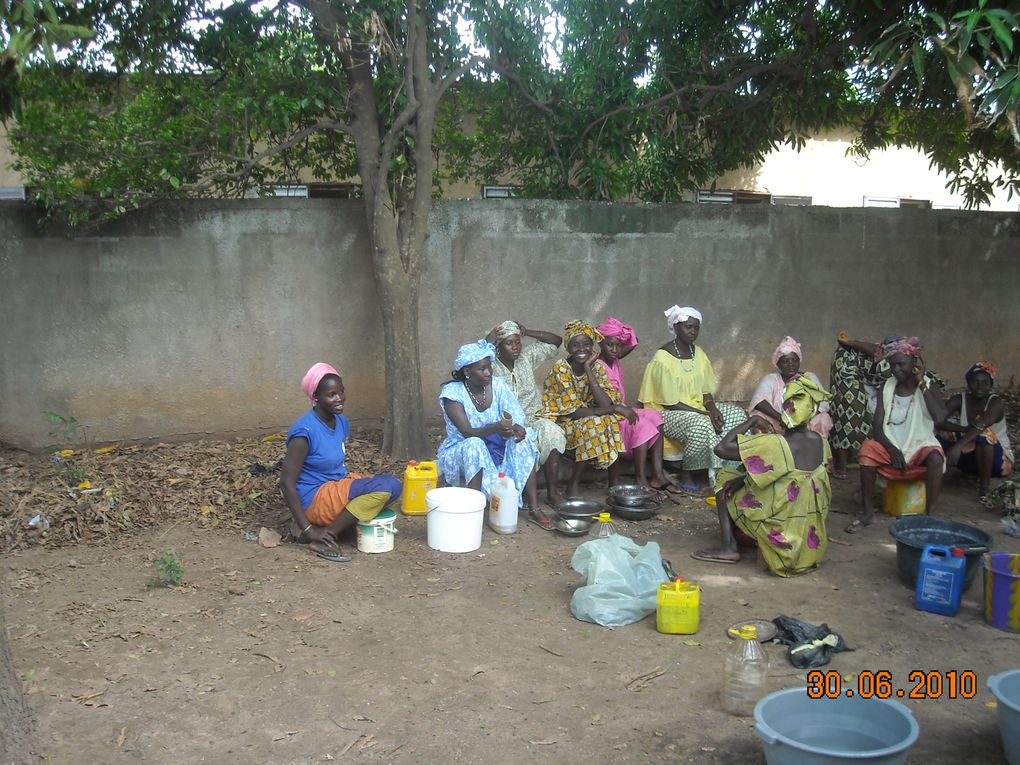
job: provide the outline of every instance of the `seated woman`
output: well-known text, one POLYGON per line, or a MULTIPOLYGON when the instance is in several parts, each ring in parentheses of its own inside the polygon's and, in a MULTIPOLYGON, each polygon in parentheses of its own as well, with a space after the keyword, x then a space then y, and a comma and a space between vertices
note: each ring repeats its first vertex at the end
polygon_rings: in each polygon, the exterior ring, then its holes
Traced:
POLYGON ((694 308, 673 306, 664 312, 672 339, 656 351, 646 368, 638 398, 644 406, 660 411, 663 416, 664 460, 682 460, 682 489, 699 494, 709 487, 709 480, 705 477, 697 483, 692 471, 714 471, 723 464, 713 451, 724 433, 747 418, 745 412, 737 405, 715 402, 716 381, 712 364, 704 351, 694 345, 701 328, 702 314, 694 308))
POLYGON ((997 372, 993 363, 981 361, 972 365, 965 374, 967 392, 952 396, 947 405, 947 419, 938 425, 939 430, 948 432, 949 438, 942 439, 947 465, 957 466, 962 470, 979 476, 979 496, 984 497, 989 491, 991 476, 1003 477, 1013 472, 1014 458, 1006 426, 1004 401, 993 392, 997 372))
POLYGON ((449 485, 464 485, 490 495, 491 486, 501 472, 513 479, 515 485, 527 498, 526 507, 539 524, 546 528, 552 528, 552 520, 539 511, 535 471, 537 456, 534 431, 526 428, 524 411, 506 383, 492 375, 492 363, 495 357, 495 346, 483 339, 459 348, 451 381, 444 384, 439 390, 439 400, 446 426, 446 436, 438 449, 437 459, 439 469, 449 485))
MULTIPOLYGON (((750 413, 759 415, 770 428, 767 432, 774 433, 781 433, 783 428, 779 411, 783 402, 782 397, 785 384, 799 374, 811 380, 817 387, 822 388, 819 378, 813 372, 800 372, 802 353, 801 345, 793 338, 787 335, 772 354, 772 362, 778 371, 766 375, 759 384, 753 394, 749 406, 750 413)), ((827 439, 833 423, 829 413, 829 401, 823 401, 807 427, 827 439)))
POLYGON ((856 533, 872 522, 875 485, 879 473, 889 480, 912 481, 924 477, 926 493, 925 513, 930 514, 936 504, 941 488, 945 461, 942 448, 934 434, 935 423, 945 421, 945 407, 940 397, 926 380, 920 342, 917 337, 890 337, 879 346, 876 357, 888 362, 892 376, 883 386, 877 401, 870 437, 863 442, 859 454, 861 469, 862 513, 845 529, 846 533, 856 533))
POLYGON ((312 403, 312 408, 294 423, 287 434, 285 455, 282 464, 280 486, 293 520, 290 535, 299 542, 307 543, 310 550, 324 559, 336 562, 348 562, 350 558, 341 554, 337 541, 341 533, 359 521, 370 521, 401 495, 401 481, 390 475, 362 475, 350 473, 345 465, 345 441, 350 431, 349 421, 343 414, 347 397, 340 373, 330 365, 321 362, 312 366, 304 376, 301 387, 312 403))
POLYGON ((636 483, 660 490, 681 493, 664 474, 662 454, 663 446, 661 413, 653 409, 627 406, 623 367, 620 361, 637 347, 638 341, 632 327, 621 322, 614 317, 609 317, 596 329, 603 337, 599 362, 605 369, 607 377, 619 395, 624 417, 619 423, 624 450, 622 457, 633 461, 636 483), (652 464, 653 478, 650 483, 647 477, 647 462, 650 455, 652 464))
POLYGON ((779 576, 794 576, 819 565, 828 544, 825 522, 830 507, 831 491, 827 470, 830 454, 827 441, 807 426, 829 394, 807 376, 795 376, 784 386, 781 417, 783 434, 747 434, 751 430, 764 424, 757 414, 728 432, 715 450, 723 459, 739 459, 742 464, 740 469, 725 468, 718 473, 716 500, 722 543, 718 549, 700 550, 691 554, 694 559, 720 563, 735 563, 741 559, 734 533, 734 525, 755 540, 763 560, 779 576))
POLYGON ((609 381, 604 367, 596 363, 598 359, 595 343, 602 341, 603 337, 592 325, 575 319, 565 326, 567 360, 557 360, 544 382, 543 407, 565 431, 568 449, 573 451, 574 463, 567 496, 578 496, 581 476, 589 463, 598 468, 609 468, 609 485, 615 485, 618 469, 617 458, 623 450, 619 424, 624 409, 620 404, 620 395, 609 381))
POLYGON ((538 465, 544 467, 547 496, 551 506, 556 507, 563 499, 558 487, 560 457, 566 448, 566 437, 562 429, 546 416, 542 408, 541 394, 535 376, 535 368, 555 355, 563 339, 554 333, 527 329, 519 322, 508 320, 492 329, 486 339, 496 346, 496 360, 492 363, 493 375, 507 382, 525 412, 525 426, 535 431, 537 437, 538 465), (530 337, 538 341, 525 346, 522 342, 524 337, 530 337))

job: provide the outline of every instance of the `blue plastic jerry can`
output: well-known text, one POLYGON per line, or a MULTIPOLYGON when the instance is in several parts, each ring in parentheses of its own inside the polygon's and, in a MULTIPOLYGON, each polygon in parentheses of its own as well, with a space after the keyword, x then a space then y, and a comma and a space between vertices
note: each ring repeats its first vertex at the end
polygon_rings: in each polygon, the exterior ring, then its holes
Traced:
POLYGON ((915 591, 915 609, 954 617, 959 609, 967 561, 963 549, 956 547, 951 548, 938 545, 929 544, 924 547, 920 559, 915 591))

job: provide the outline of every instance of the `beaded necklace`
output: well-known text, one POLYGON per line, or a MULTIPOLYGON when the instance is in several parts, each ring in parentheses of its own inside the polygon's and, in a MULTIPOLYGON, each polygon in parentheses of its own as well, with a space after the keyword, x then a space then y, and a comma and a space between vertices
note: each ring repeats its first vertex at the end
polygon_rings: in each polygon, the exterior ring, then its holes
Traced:
POLYGON ((902 425, 908 417, 914 402, 915 395, 910 396, 906 407, 903 411, 903 415, 901 419, 897 421, 893 422, 894 411, 896 408, 896 402, 897 398, 903 398, 894 395, 892 399, 892 406, 890 407, 890 411, 887 417, 886 424, 895 426, 902 425))
POLYGON ((690 366, 685 366, 684 362, 686 359, 682 358, 675 338, 672 340, 674 349, 682 370, 689 373, 694 371, 696 366, 694 359, 695 359, 695 346, 690 344, 689 348, 691 355, 689 360, 690 362, 690 366))
POLYGON ((481 402, 477 399, 467 382, 465 380, 464 384, 467 391, 477 410, 482 411, 484 408, 488 387, 483 388, 481 402))

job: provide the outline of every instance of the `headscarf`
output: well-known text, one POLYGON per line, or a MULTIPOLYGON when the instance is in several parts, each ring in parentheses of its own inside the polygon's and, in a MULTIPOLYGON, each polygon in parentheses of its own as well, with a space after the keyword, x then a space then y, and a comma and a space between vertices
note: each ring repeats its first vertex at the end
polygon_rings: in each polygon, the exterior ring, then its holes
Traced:
POLYGON ((681 307, 674 305, 664 312, 670 334, 675 337, 675 332, 674 327, 676 323, 686 321, 690 318, 694 318, 703 323, 702 314, 696 309, 689 306, 685 307, 681 307))
POLYGON ((496 344, 500 343, 508 337, 521 334, 521 328, 517 323, 511 320, 503 321, 496 329, 495 336, 496 344))
POLYGON ((332 366, 323 362, 318 362, 311 367, 305 374, 301 383, 301 389, 313 404, 315 403, 315 393, 321 380, 328 375, 334 375, 341 378, 340 372, 332 366))
POLYGON ((495 359, 495 346, 484 339, 481 339, 476 342, 463 345, 459 348, 454 365, 455 369, 459 370, 468 365, 476 363, 486 358, 495 359))
POLYGON ((602 334, 592 325, 582 320, 571 320, 566 325, 564 331, 564 345, 567 345, 573 337, 580 335, 586 335, 595 343, 601 342, 604 338, 602 334))
POLYGON ((965 374, 965 380, 969 381, 973 374, 980 371, 988 374, 992 378, 993 384, 997 376, 997 368, 993 363, 985 361, 978 361, 971 365, 967 370, 965 374))
POLYGON ((783 399, 781 415, 784 425, 791 429, 811 420, 816 413, 820 403, 831 398, 831 394, 823 389, 810 378, 805 375, 798 374, 785 385, 783 391, 783 399))
POLYGON ((781 357, 791 353, 795 354, 800 360, 803 360, 802 350, 801 346, 795 339, 790 336, 786 336, 780 343, 774 351, 772 355, 772 362, 774 366, 778 366, 778 362, 781 357))
POLYGON ((922 354, 921 340, 915 336, 906 337, 900 336, 888 336, 877 348, 875 354, 875 359, 879 361, 887 359, 894 355, 900 355, 911 356, 920 358, 922 354))
POLYGON ((614 317, 609 317, 605 318, 604 322, 597 327, 597 331, 605 337, 611 337, 617 339, 626 346, 632 348, 636 347, 638 343, 638 339, 633 329, 630 325, 624 324, 614 317))

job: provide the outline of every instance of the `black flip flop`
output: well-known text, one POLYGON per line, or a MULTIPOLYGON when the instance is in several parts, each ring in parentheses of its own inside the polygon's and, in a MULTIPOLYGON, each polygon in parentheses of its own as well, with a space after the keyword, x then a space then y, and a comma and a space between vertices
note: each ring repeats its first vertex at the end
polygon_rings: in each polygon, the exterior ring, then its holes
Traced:
POLYGON ((339 563, 344 563, 351 562, 352 558, 341 553, 338 548, 335 552, 317 551, 313 554, 322 559, 330 562, 339 563))
POLYGON ((707 562, 722 564, 735 564, 739 562, 739 560, 732 560, 720 558, 702 553, 701 551, 696 551, 691 553, 691 557, 696 560, 707 562))

